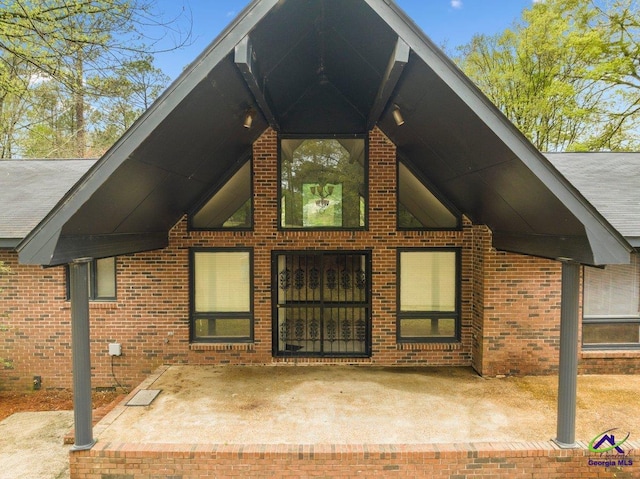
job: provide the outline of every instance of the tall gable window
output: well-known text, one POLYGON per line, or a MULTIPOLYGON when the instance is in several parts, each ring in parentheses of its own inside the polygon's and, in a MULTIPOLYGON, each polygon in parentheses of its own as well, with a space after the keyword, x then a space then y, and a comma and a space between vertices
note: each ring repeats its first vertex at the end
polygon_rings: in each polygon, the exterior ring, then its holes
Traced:
POLYGON ((398 229, 422 229, 445 230, 458 229, 460 225, 460 216, 453 214, 449 208, 403 163, 398 162, 398 229))
POLYGON ((365 227, 367 206, 366 149, 364 138, 334 138, 330 139, 314 138, 308 139, 291 138, 280 140, 280 227, 286 229, 361 229, 365 227))
POLYGON ((584 292, 582 337, 583 347, 591 349, 621 349, 640 348, 640 261, 637 255, 632 255, 632 264, 608 265, 603 269, 585 267, 584 276, 584 292))

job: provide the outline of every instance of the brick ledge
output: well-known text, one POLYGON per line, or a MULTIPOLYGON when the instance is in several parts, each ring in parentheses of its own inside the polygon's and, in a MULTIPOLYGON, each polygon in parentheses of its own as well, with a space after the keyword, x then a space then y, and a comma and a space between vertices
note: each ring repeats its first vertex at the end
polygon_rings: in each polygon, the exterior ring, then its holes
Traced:
POLYGON ((581 359, 595 359, 618 358, 640 358, 640 350, 593 350, 584 351, 584 349, 581 353, 581 359))
POLYGON ((229 350, 240 351, 254 351, 255 347, 254 343, 193 343, 189 345, 189 349, 193 351, 225 351, 229 350))

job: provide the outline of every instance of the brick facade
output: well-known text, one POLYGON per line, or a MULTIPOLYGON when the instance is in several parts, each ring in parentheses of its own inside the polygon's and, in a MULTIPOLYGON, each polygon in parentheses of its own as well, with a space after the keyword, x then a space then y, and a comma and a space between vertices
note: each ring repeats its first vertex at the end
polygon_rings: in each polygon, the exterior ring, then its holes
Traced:
POLYGON ((626 458, 626 465, 619 465, 616 457, 608 467, 593 464, 605 464, 606 458, 589 452, 586 443, 577 449, 563 450, 551 442, 527 442, 521 443, 433 444, 429 445, 267 445, 155 444, 151 445, 98 443, 92 450, 70 453, 70 475, 75 479, 123 479, 167 477, 184 479, 208 477, 224 478, 269 477, 327 477, 338 478, 371 477, 453 479, 491 478, 495 479, 532 478, 614 478, 623 479, 635 477, 637 457, 626 458))
MULTIPOLYGON (((277 231, 277 134, 268 129, 254 145, 253 165, 254 197, 254 231, 189 231, 185 217, 170 231, 169 246, 163 250, 118 257, 117 262, 117 301, 90 303, 93 387, 113 387, 117 382, 133 387, 161 364, 255 364, 286 363, 294 360, 272 357, 271 254, 272 250, 370 250, 372 255, 372 358, 353 359, 297 359, 296 362, 341 362, 382 365, 471 365, 483 375, 552 373, 557 369, 560 304, 560 264, 553 261, 495 251, 491 246, 491 232, 483 225, 472 225, 466 218, 460 231, 398 231, 396 227, 396 153, 394 145, 376 128, 369 136, 369 227, 367 231, 277 231), (462 319, 461 342, 453 344, 398 344, 396 340, 396 260, 399 247, 458 247, 462 253, 461 315, 462 319), (189 251, 190 247, 252 247, 254 254, 254 342, 250 344, 189 344, 189 251), (123 356, 113 358, 113 372, 107 344, 113 340, 123 344, 123 356)), ((44 388, 71 388, 70 309, 66 296, 64 267, 47 268, 18 265, 16 253, 0 250, 0 259, 10 266, 13 274, 0 278, 0 325, 4 325, 0 345, 0 355, 14 366, 0 370, 0 388, 30 389, 33 375, 42 376, 44 388)), ((583 358, 581 367, 584 372, 612 372, 609 357, 583 358)), ((615 367, 614 372, 638 372, 640 354, 626 353, 622 368, 615 367)))

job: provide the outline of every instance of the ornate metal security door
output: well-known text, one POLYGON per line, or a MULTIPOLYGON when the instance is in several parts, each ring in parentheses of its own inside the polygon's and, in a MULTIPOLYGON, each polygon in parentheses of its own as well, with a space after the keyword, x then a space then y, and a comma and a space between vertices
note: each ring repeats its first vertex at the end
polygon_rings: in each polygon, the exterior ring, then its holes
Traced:
POLYGON ((354 357, 371 356, 370 254, 361 252, 295 252, 295 253, 274 253, 273 269, 274 303, 273 324, 274 356, 303 356, 308 357, 345 356, 354 357))

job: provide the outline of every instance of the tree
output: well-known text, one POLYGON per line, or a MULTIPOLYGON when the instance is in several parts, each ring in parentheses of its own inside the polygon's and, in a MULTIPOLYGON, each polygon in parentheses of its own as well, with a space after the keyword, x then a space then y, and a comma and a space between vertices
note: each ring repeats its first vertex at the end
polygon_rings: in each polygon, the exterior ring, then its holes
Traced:
POLYGON ((497 36, 475 36, 470 43, 462 47, 457 61, 461 67, 520 130, 541 150, 612 150, 632 148, 637 141, 639 100, 640 84, 638 75, 639 10, 632 5, 638 0, 617 0, 604 10, 591 0, 545 0, 524 11, 521 22, 497 36))
MULTIPOLYGON (((97 102, 104 106, 104 99, 119 95, 109 80, 126 68, 132 68, 141 62, 148 66, 147 71, 157 73, 152 66, 152 54, 159 52, 158 44, 169 31, 177 39, 171 48, 177 48, 188 41, 189 34, 183 34, 179 24, 185 17, 180 16, 168 22, 163 22, 152 1, 140 0, 41 0, 37 2, 29 0, 4 0, 6 4, 0 11, 0 90, 21 101, 25 98, 38 103, 42 97, 27 98, 30 91, 40 93, 47 90, 60 92, 61 102, 66 104, 69 126, 65 133, 71 136, 68 146, 73 146, 71 156, 84 157, 90 144, 91 129, 87 122, 92 108, 97 102), (20 89, 15 86, 16 81, 11 68, 14 64, 25 65, 29 75, 21 78, 22 83, 34 88, 20 89), (45 82, 56 86, 49 89, 40 87, 45 82)), ((23 131, 22 138, 43 136, 31 121, 24 124, 16 123, 23 131)), ((152 97, 165 83, 158 83, 153 86, 145 85, 145 89, 152 97)), ((15 153, 16 146, 6 149, 5 158, 15 153)), ((150 76, 155 81, 167 81, 156 73, 150 76)), ((9 131, 3 122, 3 129, 9 131)))

